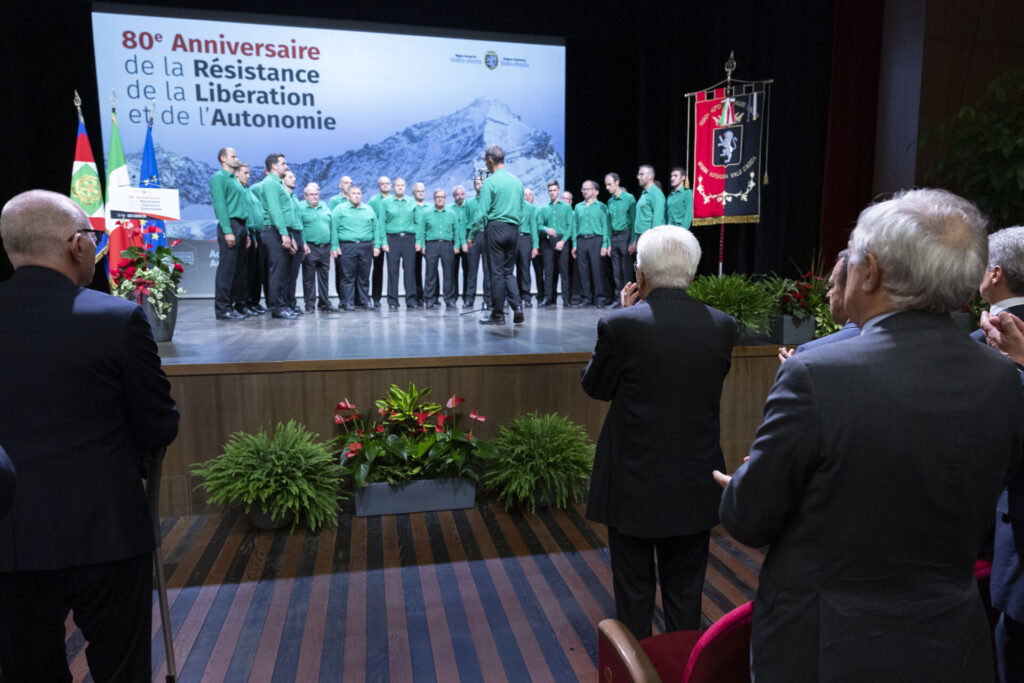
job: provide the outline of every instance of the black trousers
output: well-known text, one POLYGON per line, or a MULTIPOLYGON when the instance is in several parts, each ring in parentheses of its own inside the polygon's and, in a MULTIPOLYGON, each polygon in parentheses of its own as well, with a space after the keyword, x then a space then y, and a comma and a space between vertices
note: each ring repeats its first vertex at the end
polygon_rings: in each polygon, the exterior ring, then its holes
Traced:
POLYGON ((494 314, 502 315, 507 295, 510 304, 514 309, 522 306, 514 273, 514 266, 516 258, 519 232, 518 226, 499 221, 491 221, 487 223, 485 245, 490 262, 491 282, 491 305, 494 314))
POLYGON ((228 247, 224 233, 218 227, 217 236, 219 248, 219 257, 215 280, 215 311, 217 315, 223 315, 232 310, 235 304, 241 302, 245 279, 245 264, 244 257, 246 232, 245 223, 242 219, 230 218, 231 231, 235 238, 235 247, 228 247))
MULTIPOLYGON (((460 250, 458 254, 454 254, 453 269, 453 276, 456 299, 459 295, 460 289, 460 282, 464 283, 468 267, 468 254, 460 250)), ((464 291, 464 285, 463 283, 461 291, 464 291)))
POLYGON ((632 256, 628 251, 631 233, 628 228, 612 234, 610 264, 613 284, 614 288, 613 297, 617 299, 618 295, 633 276, 632 256))
POLYGON ((147 554, 118 561, 53 570, 0 573, 0 666, 4 683, 70 682, 72 677, 68 667, 65 648, 65 620, 70 610, 87 643, 86 657, 93 680, 131 682, 151 680, 152 554, 147 554))
POLYGON ((540 253, 539 257, 542 264, 542 278, 538 283, 538 294, 544 300, 554 303, 556 294, 556 280, 557 264, 559 253, 555 248, 558 238, 543 234, 539 235, 540 253))
POLYGON ((481 265, 483 260, 483 296, 485 301, 491 301, 491 276, 488 265, 489 261, 485 247, 485 232, 481 231, 472 245, 468 248, 468 267, 463 296, 464 303, 469 306, 473 305, 477 291, 477 280, 481 265))
POLYGON ((665 631, 697 630, 700 625, 702 593, 708 557, 710 530, 690 535, 652 539, 636 537, 618 533, 616 529, 608 527, 609 545, 617 619, 623 622, 639 640, 651 635, 656 593, 655 552, 657 553, 657 575, 660 580, 665 618, 665 631))
POLYGON ((424 304, 424 281, 423 272, 424 252, 415 252, 414 259, 414 274, 417 303, 424 304))
POLYGON ((398 290, 399 268, 402 272, 407 306, 414 306, 418 303, 416 291, 414 268, 415 253, 415 236, 412 232, 390 234, 385 237, 388 245, 387 260, 388 281, 387 294, 389 306, 398 306, 399 301, 398 290))
POLYGON ((341 252, 339 258, 342 277, 342 294, 339 302, 347 309, 353 307, 360 299, 364 302, 369 301, 369 294, 368 290, 371 265, 373 261, 373 246, 371 241, 342 242, 340 246, 341 252))
POLYGON ((372 291, 371 293, 374 304, 379 306, 382 295, 383 281, 383 275, 385 268, 385 252, 381 251, 379 255, 372 257, 372 291))
POLYGON ((248 305, 253 306, 260 305, 261 292, 264 285, 264 276, 266 268, 266 251, 262 246, 262 240, 259 230, 249 235, 251 243, 247 253, 246 261, 247 283, 247 294, 246 301, 248 305))
POLYGON ((331 259, 330 252, 330 244, 309 244, 310 252, 302 262, 303 286, 304 301, 306 310, 310 311, 316 307, 326 308, 330 305, 328 283, 331 259))
POLYGON ((545 300, 544 285, 543 248, 545 241, 545 237, 542 233, 539 238, 540 247, 537 256, 532 259, 533 275, 536 286, 536 296, 539 302, 545 300))
POLYGON ((302 267, 302 264, 305 258, 304 251, 304 241, 302 231, 289 228, 288 232, 292 242, 295 253, 291 256, 290 267, 286 289, 286 300, 288 305, 293 308, 297 308, 296 292, 302 267))
POLYGON ((564 305, 569 305, 572 301, 572 280, 573 260, 571 256, 571 246, 567 240, 561 251, 554 251, 557 264, 557 270, 560 283, 561 294, 564 305))
POLYGON ((280 311, 289 306, 285 298, 285 291, 291 269, 291 252, 282 245, 282 237, 274 226, 265 226, 261 234, 263 246, 266 250, 268 267, 268 305, 272 311, 280 311))
POLYGON ((601 235, 582 235, 577 238, 577 249, 576 272, 580 290, 582 303, 602 305, 609 303, 605 285, 605 274, 603 270, 603 257, 601 257, 602 239, 601 235))
POLYGON ((439 292, 438 265, 439 260, 443 270, 443 295, 446 305, 455 306, 457 296, 455 286, 454 262, 455 258, 453 242, 449 240, 433 240, 427 242, 425 246, 426 267, 424 293, 426 303, 437 304, 439 292))
POLYGON ((518 234, 516 266, 517 285, 521 299, 526 302, 530 301, 531 297, 531 279, 532 239, 529 234, 518 234))

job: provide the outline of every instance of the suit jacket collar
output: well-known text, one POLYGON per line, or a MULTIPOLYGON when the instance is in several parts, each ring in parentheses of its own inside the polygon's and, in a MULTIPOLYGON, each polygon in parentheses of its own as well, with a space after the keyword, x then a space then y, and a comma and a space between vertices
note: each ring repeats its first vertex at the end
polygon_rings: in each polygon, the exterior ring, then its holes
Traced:
POLYGON ((684 289, 659 288, 651 291, 645 299, 646 301, 657 300, 669 300, 682 301, 692 299, 684 289))
POLYGON ((952 330, 956 329, 955 324, 948 313, 935 313, 919 309, 909 309, 891 313, 876 324, 866 326, 861 334, 870 334, 881 331, 892 332, 898 332, 925 328, 930 329, 939 329, 948 328, 952 330))
POLYGON ((73 282, 63 274, 50 268, 32 265, 19 268, 14 272, 9 281, 20 286, 44 286, 54 288, 66 288, 70 290, 78 290, 79 286, 73 282))

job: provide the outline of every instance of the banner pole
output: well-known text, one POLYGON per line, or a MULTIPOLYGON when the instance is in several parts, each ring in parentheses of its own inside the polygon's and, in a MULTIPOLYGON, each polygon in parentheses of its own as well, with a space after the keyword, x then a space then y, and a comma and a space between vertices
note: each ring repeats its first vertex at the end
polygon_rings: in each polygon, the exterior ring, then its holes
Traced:
POLYGON ((718 274, 720 278, 723 273, 724 251, 725 225, 723 222, 720 226, 719 255, 718 262, 718 274))

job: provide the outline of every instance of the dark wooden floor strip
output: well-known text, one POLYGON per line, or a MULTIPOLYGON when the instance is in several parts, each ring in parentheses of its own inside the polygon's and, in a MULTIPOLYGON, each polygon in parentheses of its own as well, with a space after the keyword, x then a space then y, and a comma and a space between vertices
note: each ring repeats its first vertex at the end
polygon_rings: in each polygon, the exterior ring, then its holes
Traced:
MULTIPOLYGON (((338 526, 317 533, 257 532, 237 513, 162 519, 161 525, 179 681, 282 683, 294 681, 554 681, 593 680, 596 673, 596 622, 615 614, 605 528, 585 521, 581 504, 527 514, 483 498, 474 509, 366 518, 342 514, 338 526)), ((754 596, 764 551, 740 545, 719 527, 713 530, 702 604, 702 622, 707 625, 754 596)), ((84 640, 70 617, 66 629, 67 656, 75 683, 88 680, 84 640)), ((155 680, 163 680, 165 659, 156 603, 151 639, 155 680)), ((659 608, 655 621, 657 631, 663 618, 659 608)))

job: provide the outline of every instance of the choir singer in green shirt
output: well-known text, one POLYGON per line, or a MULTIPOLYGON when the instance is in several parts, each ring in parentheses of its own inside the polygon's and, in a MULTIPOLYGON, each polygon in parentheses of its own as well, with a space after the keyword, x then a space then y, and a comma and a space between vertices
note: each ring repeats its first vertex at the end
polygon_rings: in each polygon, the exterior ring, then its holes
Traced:
POLYGON ((616 173, 608 173, 605 177, 605 186, 610 195, 607 204, 612 230, 609 253, 614 286, 613 301, 608 307, 613 308, 621 307, 618 295, 633 276, 632 257, 629 249, 633 228, 635 223, 636 201, 632 194, 622 188, 620 182, 620 176, 616 173))
POLYGON ((370 268, 374 258, 380 255, 384 237, 375 211, 362 202, 361 188, 353 183, 348 189, 348 201, 339 203, 331 213, 332 239, 332 255, 339 258, 342 270, 342 308, 347 311, 354 311, 358 293, 359 300, 365 302, 368 309, 373 309, 375 305, 368 296, 370 268))
POLYGON ((513 271, 517 249, 519 228, 524 216, 524 189, 522 183, 504 168, 505 154, 500 146, 492 145, 485 150, 485 161, 488 171, 493 174, 483 182, 480 193, 479 209, 484 221, 486 234, 485 242, 491 274, 491 311, 478 321, 483 325, 505 324, 504 304, 507 296, 513 312, 513 323, 518 324, 524 322, 523 308, 513 271))
POLYGON ((597 198, 599 187, 595 180, 585 180, 582 186, 583 201, 577 204, 574 210, 572 236, 572 254, 576 261, 576 275, 580 283, 581 305, 585 307, 607 305, 609 301, 605 285, 606 277, 603 265, 603 257, 607 255, 611 246, 611 226, 606 205, 597 198))
POLYGON ((244 312, 244 298, 234 299, 245 289, 244 282, 245 273, 243 253, 247 244, 246 220, 249 210, 245 189, 235 176, 240 163, 236 151, 226 146, 217 153, 221 169, 209 179, 209 186, 212 203, 218 226, 219 257, 215 281, 215 319, 236 321, 246 318, 247 314, 236 309, 241 306, 244 312))
POLYGON ((670 172, 670 186, 672 190, 667 198, 667 215, 666 220, 667 224, 690 229, 693 217, 693 191, 686 188, 687 175, 682 167, 673 167, 670 172))
POLYGON ((460 253, 465 243, 465 236, 462 222, 453 210, 446 207, 446 192, 438 187, 433 194, 433 206, 418 211, 418 226, 417 243, 424 247, 425 259, 425 283, 424 287, 425 307, 429 309, 439 306, 438 262, 440 261, 443 271, 443 297, 447 307, 455 307, 457 296, 456 292, 454 263, 455 255, 460 253))
POLYGON ((664 193, 655 183, 655 175, 653 167, 645 164, 639 167, 637 178, 641 191, 641 196, 637 202, 635 223, 631 242, 629 249, 630 255, 635 254, 637 240, 642 233, 651 228, 664 224, 666 203, 664 193))
POLYGON ((328 278, 330 270, 332 245, 338 241, 332 235, 331 212, 327 204, 320 202, 320 186, 315 183, 308 183, 304 189, 304 201, 300 203, 299 215, 305 247, 308 250, 302 263, 303 292, 306 312, 311 314, 316 308, 324 312, 337 312, 340 310, 329 301, 328 278))

